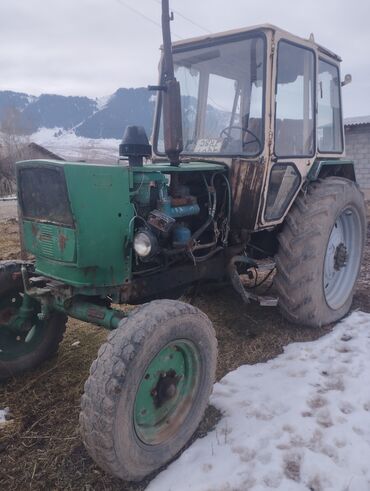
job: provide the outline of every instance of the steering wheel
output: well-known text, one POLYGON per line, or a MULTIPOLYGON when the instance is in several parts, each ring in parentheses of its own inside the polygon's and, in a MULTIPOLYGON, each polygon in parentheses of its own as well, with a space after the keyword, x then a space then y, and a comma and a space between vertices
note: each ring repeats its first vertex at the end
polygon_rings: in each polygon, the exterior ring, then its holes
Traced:
POLYGON ((261 141, 258 137, 257 135, 247 128, 240 126, 236 125, 232 125, 222 129, 219 135, 219 137, 223 137, 223 135, 232 140, 233 139, 230 134, 233 129, 238 129, 243 131, 251 135, 254 139, 247 142, 243 142, 243 147, 249 144, 257 142, 258 146, 258 152, 259 152, 263 149, 261 141))

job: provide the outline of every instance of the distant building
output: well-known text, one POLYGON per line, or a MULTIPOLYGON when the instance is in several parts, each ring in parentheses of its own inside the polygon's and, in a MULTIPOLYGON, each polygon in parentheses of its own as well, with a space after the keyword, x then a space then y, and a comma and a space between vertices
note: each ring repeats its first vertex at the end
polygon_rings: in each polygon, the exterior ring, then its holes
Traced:
POLYGON ((369 200, 370 197, 370 116, 347 118, 344 120, 345 130, 346 154, 347 158, 352 159, 355 163, 355 168, 357 180, 360 186, 369 200))
POLYGON ((58 155, 50 151, 44 147, 40 145, 33 142, 30 142, 26 147, 25 154, 26 152, 27 158, 28 159, 48 159, 64 161, 65 159, 58 155))
POLYGON ((0 166, 3 171, 7 171, 12 172, 14 164, 16 160, 48 159, 64 161, 64 158, 61 157, 38 144, 32 142, 25 145, 19 150, 12 155, 8 155, 1 158, 0 156, 0 166))
POLYGON ((64 160, 63 158, 43 147, 35 143, 31 142, 23 146, 12 154, 1 157, 1 151, 0 154, 0 196, 5 196, 13 194, 16 188, 15 183, 15 170, 14 165, 17 160, 45 159, 60 160, 64 160))

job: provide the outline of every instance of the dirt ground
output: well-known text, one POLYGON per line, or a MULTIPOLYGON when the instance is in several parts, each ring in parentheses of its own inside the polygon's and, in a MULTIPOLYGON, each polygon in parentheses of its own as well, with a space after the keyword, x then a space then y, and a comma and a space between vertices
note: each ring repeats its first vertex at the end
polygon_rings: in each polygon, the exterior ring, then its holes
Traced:
MULTIPOLYGON (((99 347, 106 337, 107 331, 70 319, 58 356, 37 370, 22 377, 15 379, 0 387, 0 408, 10 407, 13 420, 0 430, 0 490, 13 490, 144 490, 149 480, 136 484, 124 483, 108 476, 94 464, 85 451, 78 432, 79 403, 90 365, 96 356, 99 347)), ((211 319, 217 332, 219 347, 218 378, 241 365, 263 362, 278 355, 289 342, 314 340, 327 332, 331 327, 314 330, 291 325, 282 318, 276 308, 253 305, 245 306, 230 287, 197 294, 192 303, 203 310, 211 319)), ((16 220, 12 219, 0 224, 0 259, 13 259, 19 256, 20 251, 16 220)), ((353 308, 370 312, 370 303, 367 290, 370 280, 370 252, 369 233, 364 262, 355 297, 353 308)), ((200 437, 212 428, 219 419, 219 413, 210 406, 194 438, 200 437)))

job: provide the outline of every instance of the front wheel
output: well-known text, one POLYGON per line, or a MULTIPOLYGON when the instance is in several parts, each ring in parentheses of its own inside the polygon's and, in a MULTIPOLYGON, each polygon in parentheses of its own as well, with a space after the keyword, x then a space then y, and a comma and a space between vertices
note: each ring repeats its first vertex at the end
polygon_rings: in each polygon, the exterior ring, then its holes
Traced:
POLYGON ((330 177, 311 184, 306 191, 298 197, 287 217, 279 239, 279 248, 276 258, 277 274, 274 281, 279 297, 279 306, 284 316, 292 322, 315 327, 335 322, 348 313, 351 305, 356 281, 359 275, 366 235, 366 215, 363 197, 356 183, 340 177, 330 177))
POLYGON ((82 436, 88 452, 99 465, 111 474, 126 480, 140 480, 172 459, 188 441, 200 423, 212 389, 216 369, 217 345, 214 330, 207 316, 194 307, 183 302, 168 300, 157 300, 139 307, 127 318, 122 320, 117 330, 110 335, 107 342, 100 348, 97 359, 92 365, 89 378, 85 385, 80 418, 82 436))
POLYGON ((36 301, 28 298, 29 303, 28 307, 29 311, 27 316, 22 315, 22 311, 25 307, 23 293, 23 286, 21 276, 22 261, 5 261, 0 263, 0 381, 10 378, 37 367, 56 353, 63 336, 66 325, 66 316, 60 313, 54 312, 46 320, 40 320, 37 314, 40 310, 39 305, 36 301))

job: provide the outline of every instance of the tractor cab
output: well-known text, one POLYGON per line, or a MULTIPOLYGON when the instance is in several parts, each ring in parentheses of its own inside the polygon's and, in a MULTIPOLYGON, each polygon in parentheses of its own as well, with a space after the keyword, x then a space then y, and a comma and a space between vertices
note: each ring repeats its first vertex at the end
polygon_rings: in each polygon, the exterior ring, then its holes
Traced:
MULTIPOLYGON (((340 57, 314 43, 313 35, 306 41, 270 24, 173 43, 174 73, 180 85, 181 98, 183 146, 182 158, 224 161, 230 168, 232 189, 235 198, 234 209, 237 222, 246 229, 266 227, 282 221, 289 207, 308 175, 313 163, 341 158, 344 151, 339 69, 340 57), (250 216, 245 216, 246 206, 250 216)), ((164 144, 162 106, 163 94, 159 93, 153 137, 154 151, 157 157, 163 157, 165 152, 164 144)))

